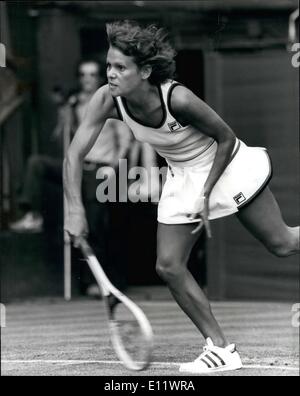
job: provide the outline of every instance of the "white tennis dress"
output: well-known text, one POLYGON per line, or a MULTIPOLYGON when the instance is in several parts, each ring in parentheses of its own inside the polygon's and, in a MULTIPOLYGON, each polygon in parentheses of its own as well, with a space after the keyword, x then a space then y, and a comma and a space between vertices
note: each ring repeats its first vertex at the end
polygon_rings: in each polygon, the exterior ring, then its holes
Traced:
MULTIPOLYGON (((158 206, 158 222, 166 224, 182 224, 199 221, 199 219, 190 219, 188 215, 200 211, 202 201, 204 185, 213 163, 217 148, 217 142, 212 138, 204 134, 199 130, 190 125, 182 126, 172 114, 170 107, 171 92, 178 83, 172 79, 159 86, 159 90, 163 112, 163 118, 160 124, 155 128, 144 125, 131 114, 124 98, 116 96, 115 100, 120 118, 130 127, 135 137, 139 141, 148 143, 168 162, 168 170, 166 179, 158 206)), ((271 177, 272 172, 271 163, 266 149, 258 147, 249 147, 237 138, 230 162, 214 187, 209 198, 209 205, 210 211, 209 218, 213 219, 233 214, 255 197, 267 184, 271 177)))

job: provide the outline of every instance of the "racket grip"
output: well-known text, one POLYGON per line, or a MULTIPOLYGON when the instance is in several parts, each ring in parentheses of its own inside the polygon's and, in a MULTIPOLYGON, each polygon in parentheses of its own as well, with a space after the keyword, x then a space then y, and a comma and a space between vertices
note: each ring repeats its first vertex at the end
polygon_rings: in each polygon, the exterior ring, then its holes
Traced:
MULTIPOLYGON (((103 284, 103 277, 106 278, 106 276, 91 247, 87 241, 84 237, 79 237, 77 240, 78 246, 89 265, 90 268, 96 280, 101 291, 104 296, 108 296, 110 293, 107 286, 105 286, 105 280, 103 284)), ((109 283, 108 277, 106 280, 109 283)))
POLYGON ((80 237, 79 239, 78 237, 78 244, 84 254, 84 255, 88 256, 92 256, 93 254, 92 248, 90 246, 87 241, 84 237, 80 237))

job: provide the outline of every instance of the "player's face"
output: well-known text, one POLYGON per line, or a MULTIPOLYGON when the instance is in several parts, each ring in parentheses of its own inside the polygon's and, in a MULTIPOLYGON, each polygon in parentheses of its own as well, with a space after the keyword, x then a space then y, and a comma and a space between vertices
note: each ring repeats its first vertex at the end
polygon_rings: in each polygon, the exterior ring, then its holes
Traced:
POLYGON ((107 54, 107 77, 111 93, 114 96, 123 96, 125 97, 136 90, 139 86, 143 80, 141 71, 140 70, 134 61, 132 57, 124 55, 120 50, 114 47, 110 47, 107 54))
POLYGON ((100 83, 99 71, 99 67, 97 63, 89 62, 88 63, 84 63, 80 65, 79 72, 79 80, 81 88, 82 91, 86 93, 92 93, 96 91, 99 87, 100 83))

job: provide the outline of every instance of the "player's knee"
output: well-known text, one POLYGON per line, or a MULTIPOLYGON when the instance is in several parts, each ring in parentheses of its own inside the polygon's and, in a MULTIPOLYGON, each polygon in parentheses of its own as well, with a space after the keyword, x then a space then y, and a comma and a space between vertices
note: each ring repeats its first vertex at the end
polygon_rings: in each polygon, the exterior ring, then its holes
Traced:
POLYGON ((268 246, 269 251, 273 254, 278 257, 286 257, 292 254, 293 254, 293 250, 290 246, 289 242, 281 239, 282 240, 273 240, 268 246))
POLYGON ((183 263, 181 263, 176 259, 173 257, 170 256, 166 257, 162 257, 157 260, 156 269, 156 271, 160 278, 164 280, 164 281, 168 283, 180 278, 184 269, 184 267, 183 263))

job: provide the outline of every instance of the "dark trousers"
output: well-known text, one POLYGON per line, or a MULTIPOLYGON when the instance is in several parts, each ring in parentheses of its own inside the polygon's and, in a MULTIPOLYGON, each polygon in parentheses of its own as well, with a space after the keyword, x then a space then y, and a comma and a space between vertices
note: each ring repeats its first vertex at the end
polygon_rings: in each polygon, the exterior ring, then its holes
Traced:
POLYGON ((48 156, 38 155, 32 155, 29 159, 26 171, 22 194, 19 201, 20 205, 24 209, 41 213, 43 208, 43 202, 45 201, 44 192, 44 182, 50 182, 58 185, 62 185, 62 160, 58 158, 53 158, 48 156))
MULTIPOLYGON (((82 196, 89 228, 89 234, 88 238, 89 242, 107 275, 115 286, 121 289, 126 289, 126 266, 123 259, 121 264, 120 261, 118 239, 122 244, 122 226, 120 226, 120 221, 122 216, 118 215, 119 208, 118 204, 102 203, 97 201, 96 194, 96 190, 99 182, 96 178, 96 172, 102 164, 98 164, 91 170, 87 170, 83 169, 82 180, 82 196)), ((20 205, 25 209, 42 213, 45 203, 44 184, 47 182, 53 183, 58 186, 62 186, 62 160, 40 155, 35 155, 30 157, 26 171, 22 195, 20 199, 20 205)), ((85 288, 95 280, 86 264, 80 266, 80 288, 84 291, 85 288)))
MULTIPOLYGON (((126 275, 126 247, 123 243, 124 237, 123 233, 126 226, 126 208, 117 203, 112 203, 108 202, 102 203, 97 200, 96 196, 96 192, 99 182, 96 178, 97 171, 101 165, 100 163, 95 170, 83 170, 82 187, 82 196, 89 227, 89 235, 88 239, 107 276, 117 288, 124 290, 127 284, 126 275)), ((87 271, 84 266, 81 275, 82 285, 88 285, 91 281, 90 271, 87 271)))

